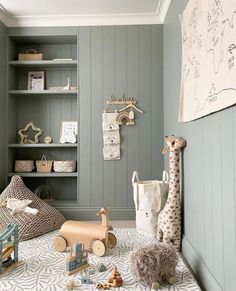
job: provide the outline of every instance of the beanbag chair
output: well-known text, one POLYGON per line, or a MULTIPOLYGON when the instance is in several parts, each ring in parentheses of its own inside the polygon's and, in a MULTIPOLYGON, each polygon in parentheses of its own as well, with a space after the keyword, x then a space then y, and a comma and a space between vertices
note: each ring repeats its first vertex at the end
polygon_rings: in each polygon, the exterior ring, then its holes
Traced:
POLYGON ((0 231, 5 228, 9 224, 17 224, 19 228, 19 238, 21 241, 29 239, 46 233, 54 230, 60 228, 65 221, 64 217, 59 211, 42 200, 34 194, 31 190, 27 188, 23 181, 21 177, 16 175, 12 177, 10 184, 5 189, 0 196, 0 200, 5 200, 9 198, 14 198, 23 200, 25 199, 32 200, 32 202, 29 206, 38 210, 38 212, 36 215, 29 213, 25 212, 17 213, 13 215, 11 214, 11 210, 6 207, 0 207, 0 231))

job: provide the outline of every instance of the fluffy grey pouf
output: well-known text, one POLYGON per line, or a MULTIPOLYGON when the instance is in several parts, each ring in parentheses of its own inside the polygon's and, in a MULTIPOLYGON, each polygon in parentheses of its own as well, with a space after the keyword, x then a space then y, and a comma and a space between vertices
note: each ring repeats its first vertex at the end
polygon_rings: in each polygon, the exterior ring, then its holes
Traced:
POLYGON ((149 245, 135 250, 130 253, 130 264, 131 272, 133 276, 136 281, 141 281, 151 286, 153 282, 172 284, 175 282, 175 271, 177 263, 177 255, 175 250, 173 246, 161 244, 149 245))

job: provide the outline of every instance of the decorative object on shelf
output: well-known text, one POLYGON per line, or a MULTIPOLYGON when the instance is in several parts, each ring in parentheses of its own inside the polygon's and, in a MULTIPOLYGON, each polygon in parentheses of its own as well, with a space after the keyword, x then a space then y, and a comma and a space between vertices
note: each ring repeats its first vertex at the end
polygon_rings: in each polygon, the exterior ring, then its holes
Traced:
POLYGON ((64 272, 68 275, 71 275, 77 272, 79 272, 86 268, 87 268, 91 265, 88 264, 88 250, 85 250, 83 244, 78 242, 75 242, 70 248, 70 252, 68 256, 66 258, 66 272, 64 272))
POLYGON ((33 172, 34 168, 35 170, 34 161, 32 160, 16 160, 15 163, 15 172, 23 173, 26 172, 26 173, 29 172, 33 172))
POLYGON ((76 161, 74 160, 67 160, 65 161, 54 161, 53 164, 53 168, 54 172, 63 172, 68 173, 77 171, 76 170, 76 161))
POLYGON ((180 165, 179 167, 180 159, 180 151, 185 147, 186 143, 185 139, 173 135, 171 136, 165 136, 165 143, 168 145, 164 147, 162 154, 166 154, 169 150, 169 169, 170 174, 169 191, 167 201, 163 209, 160 213, 158 218, 158 222, 157 237, 159 241, 164 242, 169 244, 173 243, 177 251, 180 249, 181 241, 181 205, 180 182, 180 165))
POLYGON ((77 136, 78 122, 76 121, 63 121, 61 125, 60 138, 60 143, 76 143, 77 141, 77 136))
POLYGON ((44 155, 43 154, 41 160, 37 160, 36 163, 36 168, 37 172, 44 173, 44 172, 47 173, 52 171, 52 167, 53 161, 47 160, 46 156, 44 155))
POLYGON ((61 228, 58 236, 56 236, 53 242, 53 246, 55 250, 60 252, 65 251, 67 247, 71 247, 75 242, 79 242, 83 243, 86 249, 91 249, 94 254, 98 256, 104 256, 107 248, 114 248, 116 244, 116 238, 114 234, 110 232, 113 229, 111 225, 109 225, 109 208, 103 208, 96 214, 102 216, 103 223, 100 225, 96 223, 91 223, 79 221, 75 221, 69 220, 64 223, 61 228))
POLYGON ((32 144, 39 143, 39 136, 42 135, 43 131, 43 130, 35 126, 33 122, 29 122, 24 128, 19 130, 18 133, 18 134, 20 137, 20 144, 32 144), (34 136, 34 140, 30 139, 28 133, 29 135, 28 131, 31 129, 37 133, 34 136))
POLYGON ((18 263, 18 225, 14 224, 8 224, 6 229, 5 229, 3 233, 0 234, 0 274, 8 268, 14 264, 18 263))
POLYGON ((103 148, 103 152, 104 160, 119 160, 120 158, 120 140, 119 127, 115 122, 116 117, 117 113, 115 112, 103 112, 102 117, 103 138, 104 147, 103 148))
POLYGON ((41 199, 45 201, 54 201, 55 199, 53 197, 53 191, 51 187, 47 185, 41 185, 37 187, 34 191, 35 194, 41 199))
POLYGON ((178 259, 177 254, 174 247, 163 244, 153 244, 138 248, 131 252, 129 257, 130 263, 130 269, 135 281, 139 281, 144 283, 151 287, 153 283, 174 284, 176 279, 176 268, 178 259))
POLYGON ((70 79, 71 78, 67 77, 67 85, 62 87, 60 86, 49 87, 49 90, 54 90, 63 91, 67 91, 71 90, 73 91, 77 90, 77 86, 70 86, 70 79))
POLYGON ((44 139, 44 143, 47 144, 51 144, 53 140, 52 137, 48 136, 47 135, 44 139))
POLYGON ((18 60, 21 61, 34 61, 43 60, 43 54, 41 53, 36 53, 38 52, 34 49, 29 49, 24 53, 19 53, 18 56, 18 60))
POLYGON ((44 90, 45 82, 45 72, 43 71, 29 71, 28 74, 28 87, 27 85, 28 90, 44 90))

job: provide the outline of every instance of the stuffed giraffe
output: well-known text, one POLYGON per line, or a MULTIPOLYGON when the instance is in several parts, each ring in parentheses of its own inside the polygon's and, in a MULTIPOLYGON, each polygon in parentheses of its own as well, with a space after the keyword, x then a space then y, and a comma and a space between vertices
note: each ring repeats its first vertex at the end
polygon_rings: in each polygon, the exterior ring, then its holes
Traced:
POLYGON ((171 243, 175 246, 176 250, 180 250, 181 236, 181 207, 180 184, 180 175, 179 158, 180 150, 185 147, 186 141, 182 138, 174 136, 166 136, 165 139, 167 146, 164 148, 162 153, 165 154, 169 151, 170 154, 169 159, 169 169, 170 173, 169 192, 167 201, 163 209, 160 213, 158 219, 157 236, 158 240, 167 243, 171 243))

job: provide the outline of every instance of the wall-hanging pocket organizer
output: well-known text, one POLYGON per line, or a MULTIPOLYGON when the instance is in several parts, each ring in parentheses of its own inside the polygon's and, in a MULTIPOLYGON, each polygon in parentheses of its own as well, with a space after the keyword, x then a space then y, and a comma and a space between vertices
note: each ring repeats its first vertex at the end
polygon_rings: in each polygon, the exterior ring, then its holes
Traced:
POLYGON ((120 158, 120 140, 119 127, 115 122, 116 117, 117 113, 115 112, 103 112, 102 117, 103 138, 104 144, 103 152, 104 160, 119 160, 120 158))

